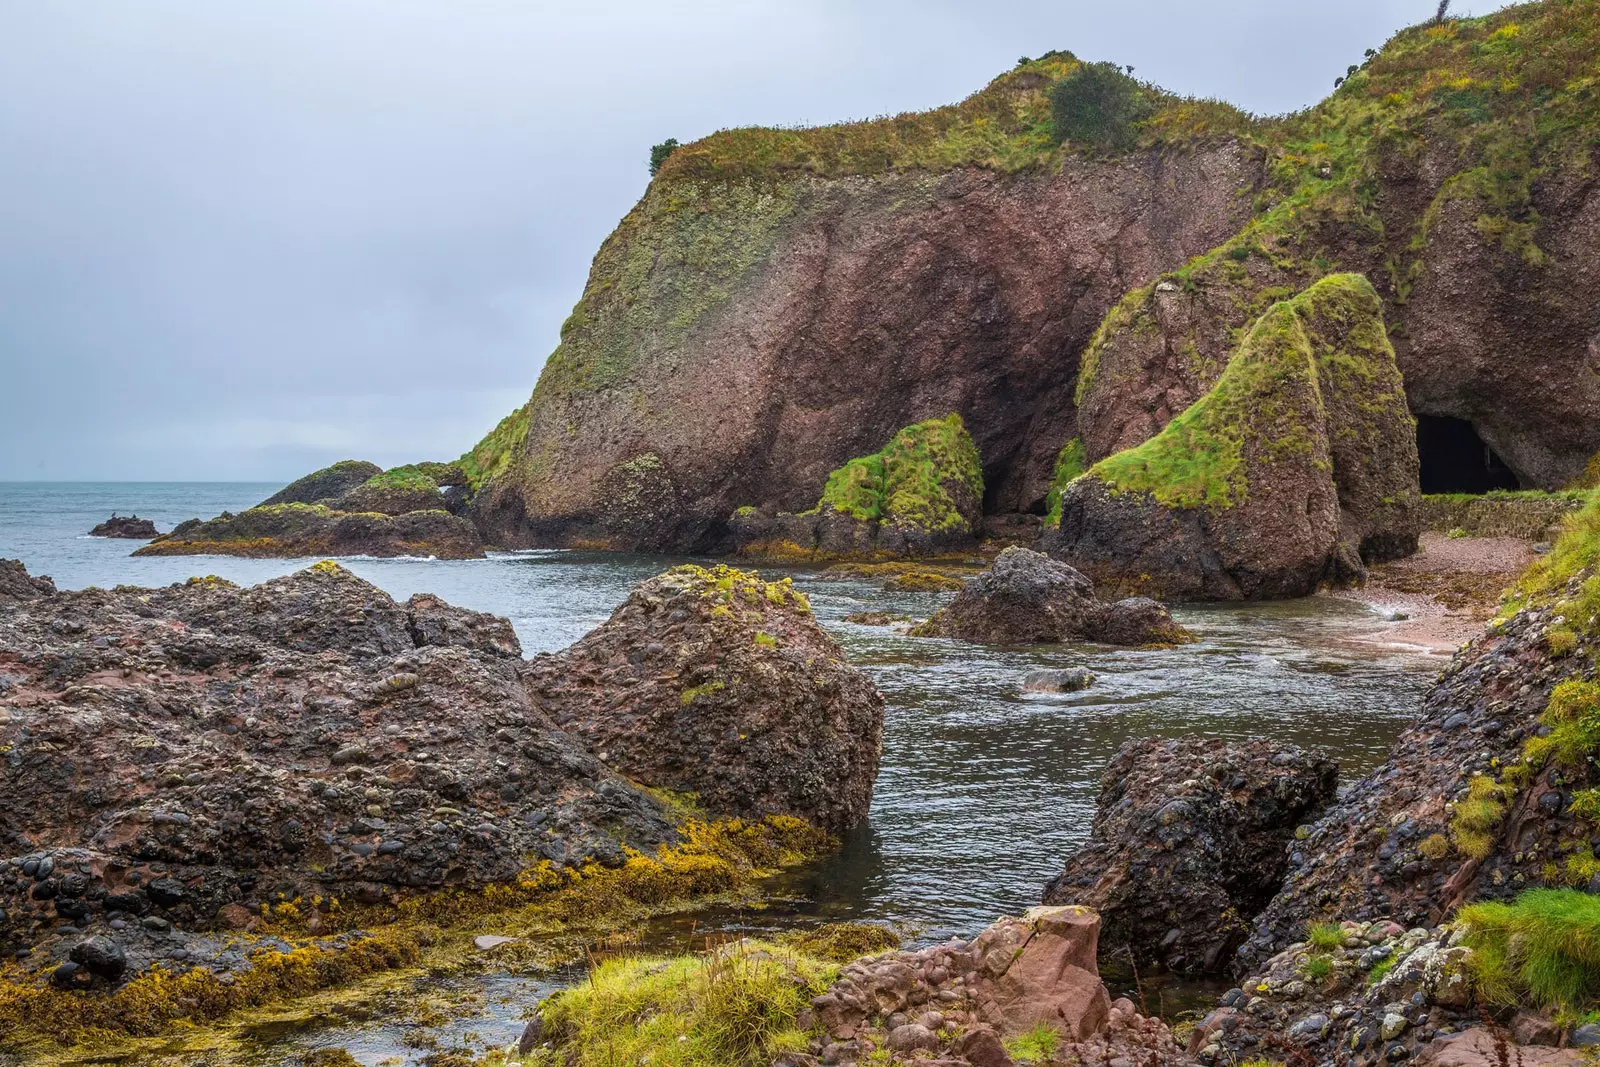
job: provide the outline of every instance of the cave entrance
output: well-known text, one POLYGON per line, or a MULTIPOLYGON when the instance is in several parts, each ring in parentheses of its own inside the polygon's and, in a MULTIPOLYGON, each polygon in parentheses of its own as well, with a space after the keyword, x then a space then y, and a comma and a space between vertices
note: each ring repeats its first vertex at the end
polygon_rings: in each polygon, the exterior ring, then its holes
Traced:
POLYGON ((1425 494, 1458 493, 1482 494, 1497 489, 1516 489, 1520 487, 1516 475, 1480 436, 1469 421, 1451 417, 1418 415, 1417 420, 1417 442, 1420 465, 1420 489, 1425 494))

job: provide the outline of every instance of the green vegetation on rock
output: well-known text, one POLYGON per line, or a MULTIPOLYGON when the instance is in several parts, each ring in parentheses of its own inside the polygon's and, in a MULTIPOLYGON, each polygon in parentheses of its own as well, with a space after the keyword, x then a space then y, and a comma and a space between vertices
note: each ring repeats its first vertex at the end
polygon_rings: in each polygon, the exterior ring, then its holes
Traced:
POLYGON ((1109 154, 1128 150, 1137 143, 1138 124, 1151 115, 1159 105, 1153 94, 1117 65, 1109 62, 1083 63, 1050 90, 1052 125, 1056 140, 1076 142, 1109 154))
POLYGON ((1060 520, 1062 495, 1067 485, 1085 472, 1087 468, 1086 453, 1081 437, 1074 437, 1067 442, 1058 454, 1053 470, 1051 486, 1046 497, 1046 509, 1045 526, 1057 526, 1060 520))
POLYGON ((1465 930, 1465 943, 1474 950, 1469 960, 1480 993, 1489 1003, 1520 1006, 1530 999, 1541 1007, 1583 1011, 1600 1002, 1600 897, 1572 889, 1534 889, 1523 893, 1512 903, 1480 902, 1461 909, 1456 920, 1465 930))
POLYGON ((1369 282, 1363 276, 1346 274, 1326 277, 1292 299, 1277 303, 1257 320, 1213 388, 1148 441, 1099 461, 1089 471, 1113 493, 1147 493, 1160 504, 1175 508, 1228 507, 1243 501, 1249 490, 1247 454, 1251 462, 1262 463, 1312 452, 1323 403, 1320 381, 1325 378, 1354 387, 1380 386, 1366 402, 1380 404, 1394 400, 1401 384, 1381 318, 1381 305, 1369 282))
POLYGON ((959 414, 924 421, 900 430, 881 452, 852 459, 829 475, 817 508, 830 509, 861 521, 888 521, 935 531, 951 529, 970 521, 958 497, 965 496, 971 501, 981 500, 984 485, 978 451, 959 414))
POLYGON ((509 466, 517 448, 527 436, 530 417, 531 401, 504 418, 476 445, 459 459, 457 464, 463 471, 471 490, 476 493, 485 484, 505 471, 509 466))
POLYGON ((262 502, 262 506, 274 506, 284 504, 311 504, 321 500, 332 499, 382 473, 382 468, 368 461, 343 460, 298 479, 262 502))
POLYGON ((1424 529, 1449 532, 1451 536, 1507 536, 1533 540, 1542 539, 1550 527, 1582 507, 1594 496, 1590 490, 1570 489, 1557 492, 1534 490, 1496 490, 1483 494, 1430 494, 1422 496, 1420 512, 1424 529))
POLYGON ((797 1026, 800 1015, 837 977, 839 965, 774 942, 743 940, 717 947, 702 955, 673 958, 629 957, 608 960, 593 969, 586 980, 547 999, 541 1009, 545 1032, 557 1036, 557 1046, 519 1061, 541 1067, 609 1067, 614 1064, 649 1063, 667 1067, 766 1067, 781 1052, 804 1052, 808 1035, 797 1026))

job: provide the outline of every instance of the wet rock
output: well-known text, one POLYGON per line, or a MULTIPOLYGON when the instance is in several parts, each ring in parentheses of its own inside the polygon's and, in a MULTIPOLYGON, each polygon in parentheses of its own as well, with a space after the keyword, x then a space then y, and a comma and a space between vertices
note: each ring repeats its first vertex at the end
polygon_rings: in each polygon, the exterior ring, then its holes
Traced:
POLYGON ((1051 904, 1080 904, 1096 909, 1105 925, 1103 938, 1112 948, 1130 950, 1141 967, 1156 962, 1178 972, 1220 972, 1228 966, 1234 949, 1248 935, 1250 919, 1268 903, 1288 868, 1286 847, 1298 827, 1334 798, 1337 763, 1291 746, 1261 740, 1239 743, 1189 738, 1137 740, 1123 744, 1102 774, 1096 813, 1087 844, 1067 859, 1065 872, 1046 886, 1043 900, 1051 904))
MULTIPOLYGON (((322 896, 375 904, 396 893, 513 880, 529 857, 549 857, 559 864, 620 860, 622 845, 650 849, 677 836, 659 803, 611 770, 541 713, 522 683, 514 635, 505 621, 419 596, 404 605, 336 565, 325 563, 245 590, 219 579, 198 579, 161 589, 94 589, 45 595, 27 579, 29 598, 0 604, 0 659, 17 685, 8 691, 0 738, 0 943, 10 949, 53 937, 62 918, 86 933, 101 934, 122 921, 117 940, 234 926, 264 901, 322 896), (60 843, 47 853, 32 847, 34 838, 60 843)), ((86 973, 105 973, 111 956, 88 958, 77 959, 86 973)))
POLYGON ((97 977, 113 981, 121 977, 127 967, 127 959, 123 947, 109 938, 92 936, 71 949, 70 960, 86 969, 97 977))
POLYGON ((1094 674, 1085 668, 1068 668, 1066 669, 1049 669, 1032 671, 1025 675, 1022 681, 1022 691, 1026 693, 1066 693, 1080 691, 1093 685, 1096 679, 1094 674))
POLYGON ((1013 546, 1003 550, 990 568, 965 585, 950 604, 912 632, 922 636, 948 637, 981 643, 1008 644, 1072 641, 1098 641, 1125 644, 1174 644, 1193 639, 1158 603, 1144 600, 1111 604, 1095 599, 1093 584, 1077 570, 1030 550, 1013 546))
POLYGON ((639 585, 604 625, 561 653, 535 657, 524 672, 528 689, 559 726, 584 741, 601 760, 645 785, 691 794, 706 811, 747 816, 790 814, 835 831, 855 825, 866 816, 882 746, 883 700, 866 676, 848 664, 840 647, 820 628, 804 597, 786 580, 772 583, 730 568, 681 567, 639 585))
POLYGON ((149 540, 159 535, 159 532, 151 519, 141 519, 137 515, 119 516, 114 513, 109 519, 98 524, 89 532, 89 536, 99 537, 149 540))

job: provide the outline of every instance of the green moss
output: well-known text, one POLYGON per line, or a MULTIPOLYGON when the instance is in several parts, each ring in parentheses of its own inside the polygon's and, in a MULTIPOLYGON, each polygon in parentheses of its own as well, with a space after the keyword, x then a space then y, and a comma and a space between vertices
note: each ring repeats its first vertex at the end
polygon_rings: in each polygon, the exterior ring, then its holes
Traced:
POLYGON ((1345 935, 1341 926, 1335 922, 1311 924, 1307 930, 1307 943, 1314 952, 1328 953, 1343 948, 1345 935))
POLYGON ((464 471, 468 486, 474 493, 508 468, 516 451, 528 434, 531 402, 502 419, 483 439, 456 462, 464 471))
POLYGON ((1449 826, 1450 836, 1458 851, 1472 859, 1479 860, 1487 858, 1493 850, 1495 835, 1503 819, 1512 790, 1487 775, 1476 775, 1469 782, 1467 796, 1456 803, 1449 826))
POLYGON ((741 940, 715 948, 702 955, 673 958, 637 957, 607 960, 591 970, 587 980, 546 1000, 541 1008, 546 1033, 556 1035, 557 1045, 522 1062, 547 1067, 611 1067, 616 1064, 648 1063, 668 1067, 763 1067, 784 1051, 804 1051, 808 1036, 798 1028, 799 1015, 837 978, 838 965, 773 942, 741 940))
POLYGON ((683 689, 680 694, 680 703, 687 706, 699 698, 726 689, 726 684, 723 680, 717 679, 700 685, 683 689))
POLYGON ((1367 983, 1369 987, 1379 984, 1391 972, 1398 962, 1398 954, 1391 954, 1373 965, 1369 970, 1367 976, 1367 983))
POLYGON ((1394 395, 1399 379, 1383 327, 1379 300, 1364 276, 1347 274, 1325 277, 1293 299, 1277 303, 1258 319, 1213 388, 1148 441, 1100 461, 1089 471, 1113 494, 1146 493, 1165 506, 1180 508, 1224 508, 1243 502, 1249 491, 1247 451, 1258 464, 1301 457, 1315 449, 1322 402, 1320 381, 1327 380, 1332 390, 1356 390, 1382 380, 1383 390, 1370 398, 1375 405, 1394 395))
POLYGON ((1062 494, 1069 483, 1084 473, 1087 468, 1086 451, 1081 437, 1074 437, 1067 442, 1058 454, 1053 471, 1051 486, 1047 494, 1045 526, 1058 526, 1060 519, 1062 494))
POLYGON ((983 482, 978 452, 958 413, 925 421, 900 430, 880 453, 851 460, 829 475, 818 505, 857 519, 886 521, 937 531, 953 529, 970 521, 962 508, 982 500, 983 482))
POLYGON ((1512 903, 1486 902, 1465 906, 1457 915, 1457 923, 1464 928, 1464 942, 1473 949, 1471 965, 1481 995, 1492 1004, 1520 1005, 1530 1000, 1541 1007, 1580 1011, 1593 1007, 1600 996, 1600 897, 1570 889, 1536 889, 1525 892, 1512 903))

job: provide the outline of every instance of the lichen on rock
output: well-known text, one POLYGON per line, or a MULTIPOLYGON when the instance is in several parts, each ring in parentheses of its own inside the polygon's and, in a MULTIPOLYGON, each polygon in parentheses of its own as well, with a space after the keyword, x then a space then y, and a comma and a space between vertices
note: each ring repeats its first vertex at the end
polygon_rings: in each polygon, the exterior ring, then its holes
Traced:
POLYGON ((1359 579, 1365 561, 1382 561, 1414 550, 1418 526, 1418 466, 1413 426, 1376 291, 1359 275, 1334 275, 1273 307, 1257 321, 1212 389, 1148 441, 1103 459, 1063 490, 1059 526, 1044 533, 1040 545, 1100 580, 1183 599, 1255 599, 1304 595, 1323 582, 1359 579))

